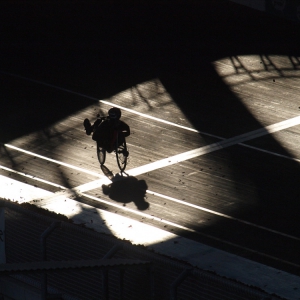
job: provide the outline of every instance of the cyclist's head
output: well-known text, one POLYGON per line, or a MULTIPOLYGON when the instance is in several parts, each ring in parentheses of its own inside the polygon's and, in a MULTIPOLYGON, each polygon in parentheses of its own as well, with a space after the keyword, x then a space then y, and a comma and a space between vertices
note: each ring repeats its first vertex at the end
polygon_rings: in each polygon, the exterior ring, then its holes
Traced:
POLYGON ((108 114, 110 118, 110 119, 115 120, 119 120, 121 117, 121 110, 118 108, 114 107, 110 109, 109 108, 108 114))

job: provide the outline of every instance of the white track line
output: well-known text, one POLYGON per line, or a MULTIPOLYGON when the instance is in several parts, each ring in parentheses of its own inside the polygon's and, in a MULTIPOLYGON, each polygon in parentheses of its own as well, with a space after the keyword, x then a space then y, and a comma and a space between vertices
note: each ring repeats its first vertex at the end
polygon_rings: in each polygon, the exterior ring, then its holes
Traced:
POLYGON ((127 173, 133 176, 139 175, 144 173, 168 166, 206 154, 228 147, 253 139, 272 133, 300 124, 300 116, 298 116, 293 118, 280 122, 243 134, 202 147, 189 151, 166 158, 160 160, 149 164, 132 169, 126 172, 127 173))
POLYGON ((300 241, 300 238, 287 234, 274 230, 270 229, 266 227, 262 226, 237 218, 221 213, 212 210, 187 202, 171 197, 158 193, 148 190, 146 192, 151 195, 152 195, 163 198, 167 200, 171 201, 187 206, 203 211, 222 217, 248 225, 254 227, 283 236, 289 238, 300 241))
POLYGON ((1 165, 0 164, 0 169, 16 174, 29 178, 33 180, 47 184, 61 189, 66 189, 66 187, 54 183, 37 177, 32 175, 14 170, 1 165))
MULTIPOLYGON (((160 122, 191 131, 199 133, 199 131, 195 129, 188 127, 184 126, 171 122, 161 119, 145 114, 127 108, 110 102, 105 100, 100 100, 96 98, 83 94, 67 89, 40 81, 29 78, 15 74, 0 71, 0 73, 14 77, 20 78, 24 80, 36 83, 42 85, 46 86, 59 90, 86 98, 95 101, 111 106, 117 107, 129 112, 160 122)), ((213 137, 220 138, 218 137, 213 135, 207 134, 208 135, 213 137)))
POLYGON ((105 176, 95 172, 89 171, 89 170, 78 167, 75 166, 67 163, 49 158, 45 156, 40 155, 36 153, 26 150, 23 149, 9 144, 3 144, 3 146, 32 156, 48 161, 76 170, 92 175, 96 177, 99 177, 103 179, 106 178, 105 176))
MULTIPOLYGON (((136 215, 138 215, 147 219, 154 220, 161 223, 183 230, 202 236, 208 237, 209 238, 226 244, 240 249, 245 250, 248 252, 254 253, 264 257, 267 257, 274 260, 282 262, 286 264, 298 267, 300 267, 299 265, 280 259, 276 257, 265 254, 260 252, 231 242, 212 236, 208 234, 202 233, 190 228, 165 220, 164 219, 149 215, 142 212, 125 207, 110 202, 87 194, 81 194, 86 197, 108 205, 113 206, 120 209, 125 210, 132 213, 136 215)), ((293 237, 291 238, 298 239, 294 237, 293 237)))
POLYGON ((290 160, 295 161, 300 163, 300 159, 299 159, 292 157, 291 157, 277 153, 260 148, 257 148, 257 147, 245 144, 237 144, 251 149, 262 152, 275 156, 282 158, 284 158, 290 160))
POLYGON ((222 137, 218 137, 218 136, 207 133, 201 132, 193 128, 181 125, 161 119, 130 109, 105 100, 100 100, 97 98, 93 97, 80 93, 64 88, 54 85, 41 81, 29 78, 19 75, 6 72, 0 71, 0 73, 32 82, 59 90, 86 98, 95 101, 111 106, 117 107, 128 112, 139 115, 143 117, 157 121, 163 123, 173 126, 181 128, 186 130, 191 131, 209 136, 220 139, 224 139, 222 137))
POLYGON ((67 89, 54 85, 41 81, 29 78, 19 75, 7 72, 1 71, 0 72, 2 74, 8 75, 14 77, 15 77, 28 81, 42 85, 50 87, 54 89, 60 90, 65 92, 80 96, 86 98, 96 101, 100 100, 99 99, 92 97, 67 89))
MULTIPOLYGON (((103 100, 99 100, 99 102, 112 106, 117 107, 125 111, 127 111, 134 114, 139 115, 145 118, 151 119, 161 123, 163 123, 176 127, 190 131, 194 132, 199 133, 199 131, 193 128, 185 126, 168 121, 158 118, 154 117, 150 115, 146 114, 130 109, 127 108, 108 101, 103 100)), ((217 138, 219 138, 218 136, 208 134, 207 135, 217 138)))
POLYGON ((148 214, 144 213, 140 211, 125 207, 123 205, 119 205, 109 201, 99 198, 83 193, 81 195, 85 197, 89 198, 108 205, 134 214, 148 219, 157 221, 168 225, 173 226, 177 228, 182 229, 187 231, 196 233, 196 231, 190 228, 185 227, 180 225, 163 219, 158 217, 152 216, 148 214))
POLYGON ((74 191, 81 193, 95 189, 102 186, 103 184, 107 184, 111 183, 111 180, 109 178, 105 177, 105 178, 92 181, 76 187, 75 186, 74 191))

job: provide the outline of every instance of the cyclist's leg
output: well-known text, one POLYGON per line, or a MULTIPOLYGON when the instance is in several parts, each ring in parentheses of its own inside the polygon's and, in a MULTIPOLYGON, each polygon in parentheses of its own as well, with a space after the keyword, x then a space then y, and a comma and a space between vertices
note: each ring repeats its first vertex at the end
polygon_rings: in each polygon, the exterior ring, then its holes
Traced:
POLYGON ((87 135, 91 135, 92 131, 93 131, 93 127, 90 122, 89 119, 86 118, 83 123, 85 130, 87 135))

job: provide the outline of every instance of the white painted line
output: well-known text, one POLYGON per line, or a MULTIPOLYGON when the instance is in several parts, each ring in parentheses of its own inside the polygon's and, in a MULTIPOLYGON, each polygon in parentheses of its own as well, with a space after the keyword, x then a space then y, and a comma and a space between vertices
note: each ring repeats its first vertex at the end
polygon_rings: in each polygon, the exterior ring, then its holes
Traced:
MULTIPOLYGON (((199 131, 193 128, 185 126, 171 122, 158 118, 130 109, 127 108, 108 101, 103 100, 99 100, 99 102, 112 106, 117 107, 125 111, 127 111, 134 114, 142 116, 142 117, 157 121, 158 122, 164 123, 175 127, 181 128, 186 130, 191 131, 198 133, 199 133, 199 131)), ((211 135, 209 136, 216 137, 218 136, 211 135)))
POLYGON ((44 160, 52 162, 66 167, 80 171, 94 176, 96 177, 105 178, 105 176, 98 173, 93 172, 86 169, 85 169, 66 163, 43 156, 33 152, 8 144, 4 144, 5 147, 21 152, 29 155, 32 156, 40 158, 44 160))
MULTIPOLYGON (((208 237, 209 238, 240 249, 253 253, 257 254, 261 256, 269 258, 273 260, 282 262, 289 265, 296 267, 300 267, 299 265, 288 261, 283 260, 273 256, 242 246, 222 239, 203 233, 196 231, 193 229, 168 221, 152 215, 146 214, 142 212, 125 207, 93 196, 86 194, 82 193, 82 195, 86 197, 97 201, 117 208, 140 216, 146 219, 152 220, 183 230, 202 236, 208 237)), ((291 237, 291 238, 299 240, 299 239, 288 235, 282 234, 284 236, 291 237)), ((144 224, 140 221, 133 221, 138 223, 144 224)), ((137 239, 141 238, 136 236, 135 240, 135 244, 137 239)), ((125 218, 122 215, 121 218, 125 218)), ((57 207, 57 205, 54 206, 57 207)), ((144 235, 144 233, 141 234, 144 235)))
POLYGON ((149 190, 145 191, 149 194, 159 197, 187 206, 191 207, 195 209, 203 211, 222 217, 248 225, 252 227, 258 228, 263 230, 292 239, 300 241, 300 238, 287 234, 262 226, 243 220, 238 218, 232 217, 228 215, 211 210, 200 206, 171 197, 158 193, 149 190))
POLYGON ((126 172, 130 175, 135 176, 161 168, 197 157, 215 151, 228 147, 253 139, 272 133, 300 124, 300 116, 298 116, 293 118, 280 122, 243 134, 224 140, 189 151, 166 158, 149 164, 132 169, 126 172))
POLYGON ((196 231, 192 229, 186 227, 163 219, 152 215, 147 214, 137 210, 132 209, 116 204, 112 202, 107 201, 103 199, 99 198, 83 193, 81 194, 86 197, 97 201, 103 203, 117 208, 140 216, 148 219, 157 221, 183 230, 196 233, 196 231))
MULTIPOLYGON (((245 250, 249 252, 258 254, 264 257, 267 257, 274 260, 282 262, 286 264, 294 266, 299 267, 299 265, 283 260, 277 258, 246 247, 241 246, 213 236, 203 233, 196 231, 195 230, 163 219, 152 215, 146 214, 142 212, 122 206, 90 195, 82 193, 82 197, 83 196, 97 201, 117 208, 140 216, 147 219, 152 220, 183 230, 202 236, 208 237, 209 238, 226 244, 241 249, 245 250)), ((296 240, 298 238, 292 237, 296 240)))
POLYGON ((66 188, 58 184, 56 184, 52 182, 45 180, 42 179, 28 174, 11 169, 4 166, 0 165, 0 169, 13 173, 26 177, 32 179, 36 181, 42 182, 55 187, 62 189, 66 189, 66 188))
POLYGON ((299 159, 292 157, 291 157, 277 153, 270 151, 260 148, 255 147, 250 145, 244 144, 238 144, 240 145, 254 150, 266 153, 271 155, 278 156, 278 157, 287 159, 295 161, 300 163, 300 159, 299 159))
POLYGON ((86 98, 96 101, 100 100, 98 99, 93 97, 87 96, 87 95, 72 91, 72 90, 67 89, 54 85, 41 81, 33 79, 19 75, 7 72, 1 71, 0 72, 2 74, 8 75, 14 77, 15 77, 28 81, 35 83, 53 88, 59 90, 69 93, 73 94, 86 98))
POLYGON ((86 98, 92 100, 100 102, 107 105, 117 107, 134 114, 136 114, 144 117, 150 119, 163 123, 173 126, 181 128, 187 130, 195 132, 216 138, 221 139, 223 138, 207 133, 203 133, 193 128, 188 127, 184 126, 171 122, 161 119, 145 114, 132 110, 127 108, 105 100, 100 100, 96 98, 67 89, 40 81, 29 78, 15 74, 10 73, 6 72, 0 71, 0 73, 11 76, 19 78, 42 85, 43 85, 59 90, 86 98))
POLYGON ((106 178, 96 180, 94 181, 89 182, 85 184, 75 187, 73 190, 80 193, 95 189, 96 188, 100 187, 104 184, 108 184, 112 182, 111 181, 109 178, 105 177, 106 178))

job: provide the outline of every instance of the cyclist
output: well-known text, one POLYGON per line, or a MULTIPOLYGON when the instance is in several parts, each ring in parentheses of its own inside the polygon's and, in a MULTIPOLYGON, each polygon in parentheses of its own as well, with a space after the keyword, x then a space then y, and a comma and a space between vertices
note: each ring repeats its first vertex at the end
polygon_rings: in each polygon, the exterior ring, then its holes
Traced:
POLYGON ((102 121, 102 119, 97 119, 92 126, 89 119, 85 119, 83 125, 84 123, 85 130, 87 135, 92 135, 92 139, 96 141, 98 146, 104 148, 107 152, 111 153, 115 148, 115 142, 119 133, 118 140, 119 144, 123 144, 124 138, 130 135, 130 128, 125 122, 120 120, 121 116, 121 109, 114 107, 108 110, 108 116, 110 117, 102 121))

